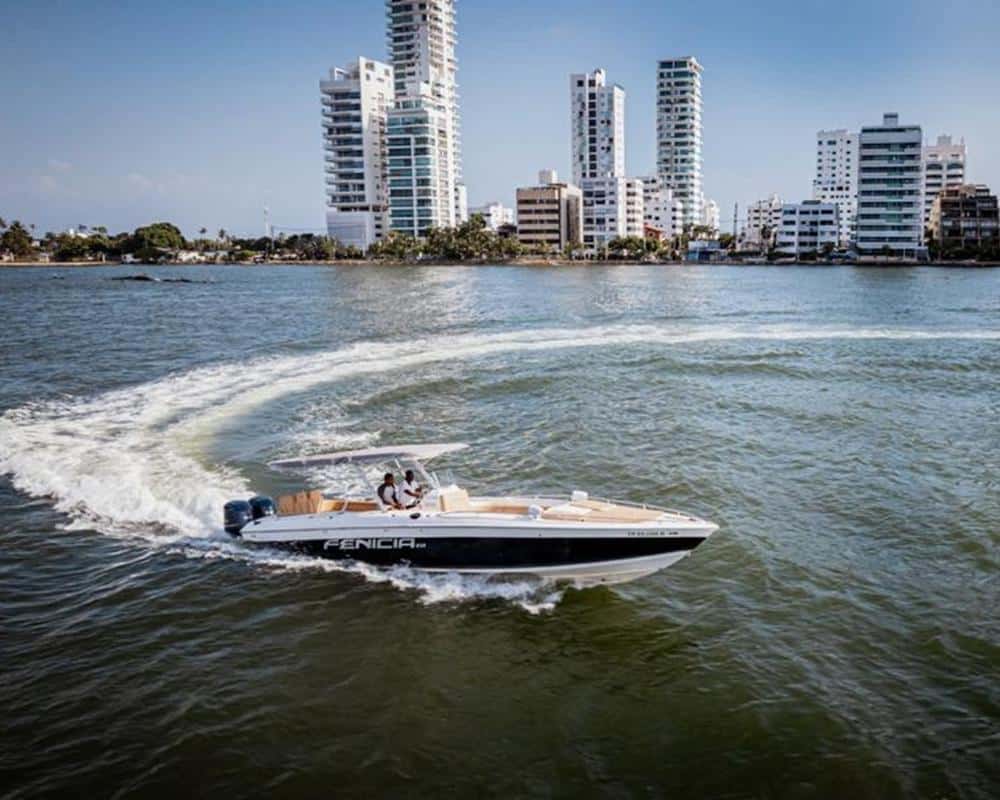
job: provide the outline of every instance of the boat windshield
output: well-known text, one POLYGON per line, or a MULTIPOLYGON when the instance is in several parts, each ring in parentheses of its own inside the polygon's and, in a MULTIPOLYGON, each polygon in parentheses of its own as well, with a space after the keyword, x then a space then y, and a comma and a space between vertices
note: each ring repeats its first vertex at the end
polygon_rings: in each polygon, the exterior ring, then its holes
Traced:
POLYGON ((416 482, 421 488, 425 496, 439 486, 436 477, 427 471, 418 459, 399 458, 379 463, 349 463, 324 471, 320 485, 327 487, 323 492, 325 496, 349 499, 374 501, 384 508, 385 506, 378 494, 378 488, 382 483, 386 474, 392 474, 397 491, 401 493, 406 473, 412 470, 416 482))

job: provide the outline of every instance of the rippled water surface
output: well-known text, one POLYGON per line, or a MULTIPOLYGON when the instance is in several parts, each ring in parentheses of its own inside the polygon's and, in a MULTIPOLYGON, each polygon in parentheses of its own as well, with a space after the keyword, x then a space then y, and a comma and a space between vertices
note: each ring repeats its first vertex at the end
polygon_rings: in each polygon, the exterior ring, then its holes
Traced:
POLYGON ((996 798, 1000 786, 1000 270, 768 268, 223 268, 151 269, 205 283, 133 283, 108 280, 121 269, 0 269, 0 711, 0 794, 4 796, 451 796, 526 797, 996 798), (275 457, 402 441, 469 441, 474 447, 439 462, 475 491, 574 489, 687 509, 722 526, 709 543, 674 568, 626 586, 578 591, 544 585, 357 569, 245 548, 221 533, 221 504, 251 489, 277 493, 294 485, 265 466, 275 457))

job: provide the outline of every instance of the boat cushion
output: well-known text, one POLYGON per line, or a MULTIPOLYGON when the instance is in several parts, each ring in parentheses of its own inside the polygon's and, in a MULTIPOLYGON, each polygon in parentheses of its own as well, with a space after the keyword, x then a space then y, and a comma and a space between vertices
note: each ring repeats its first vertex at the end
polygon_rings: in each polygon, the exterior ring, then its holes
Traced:
POLYGON ((471 510, 468 492, 458 487, 452 486, 441 490, 439 494, 439 504, 441 512, 460 511, 466 511, 471 510))

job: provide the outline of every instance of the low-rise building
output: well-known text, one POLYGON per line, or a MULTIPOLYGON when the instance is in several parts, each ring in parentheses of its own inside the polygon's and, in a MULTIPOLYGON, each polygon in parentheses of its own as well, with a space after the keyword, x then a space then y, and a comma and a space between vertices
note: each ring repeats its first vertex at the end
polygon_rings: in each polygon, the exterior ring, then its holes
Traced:
POLYGON ((727 251, 722 246, 720 241, 715 239, 698 239, 689 241, 685 258, 686 261, 699 263, 710 262, 716 262, 724 260, 727 256, 727 251))
POLYGON ((663 239, 669 239, 680 233, 683 227, 683 204, 679 199, 675 198, 672 191, 658 175, 640 177, 643 188, 643 213, 645 226, 659 231, 663 239))
POLYGON ((946 188, 937 195, 931 207, 929 228, 933 241, 939 245, 942 253, 978 251, 983 248, 996 248, 1000 243, 1000 219, 998 215, 998 199, 986 186, 969 184, 954 188, 946 188))
POLYGON ((781 223, 783 202, 779 195, 773 194, 767 198, 756 201, 748 206, 746 221, 742 234, 742 244, 746 247, 755 247, 763 249, 768 249, 773 246, 781 223))
POLYGON ((483 216, 487 228, 495 232, 502 226, 514 223, 515 215, 514 209, 503 206, 500 202, 491 202, 481 206, 469 209, 470 216, 477 214, 483 216))
POLYGON ((584 221, 583 226, 583 241, 586 251, 596 254, 603 251, 613 239, 628 237, 642 237, 645 221, 643 180, 636 178, 612 177, 585 178, 582 183, 584 221))
POLYGON ((776 249, 783 254, 800 257, 822 253, 824 250, 832 252, 840 242, 839 204, 810 200, 800 203, 783 205, 777 234, 776 249))
POLYGON ((583 215, 583 206, 581 189, 571 184, 558 182, 555 170, 544 170, 539 174, 540 186, 517 188, 517 222, 519 243, 530 248, 546 249, 551 252, 563 251, 569 245, 582 245, 583 215))

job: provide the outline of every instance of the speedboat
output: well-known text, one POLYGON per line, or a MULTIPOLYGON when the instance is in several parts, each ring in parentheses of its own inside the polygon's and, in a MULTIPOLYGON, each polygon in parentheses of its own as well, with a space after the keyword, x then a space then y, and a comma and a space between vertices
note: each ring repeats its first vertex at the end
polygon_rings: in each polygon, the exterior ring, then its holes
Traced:
POLYGON ((718 528, 715 524, 682 512, 649 505, 597 499, 578 489, 565 496, 472 496, 453 482, 442 483, 422 462, 467 448, 464 443, 407 445, 363 449, 273 461, 268 465, 277 470, 303 471, 310 475, 352 472, 351 491, 312 489, 280 497, 276 501, 261 495, 225 504, 225 531, 253 545, 287 548, 323 558, 363 562, 381 567, 404 566, 430 572, 450 572, 505 576, 533 575, 546 580, 570 582, 580 586, 619 583, 642 577, 675 564, 699 546, 718 528), (378 467, 414 471, 424 491, 414 507, 394 508, 382 502, 369 476, 378 467))

